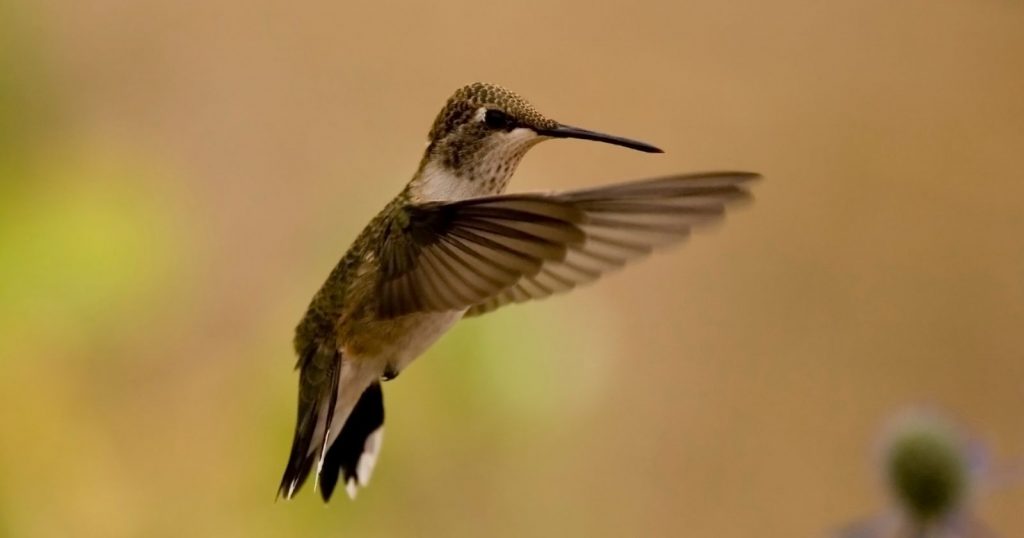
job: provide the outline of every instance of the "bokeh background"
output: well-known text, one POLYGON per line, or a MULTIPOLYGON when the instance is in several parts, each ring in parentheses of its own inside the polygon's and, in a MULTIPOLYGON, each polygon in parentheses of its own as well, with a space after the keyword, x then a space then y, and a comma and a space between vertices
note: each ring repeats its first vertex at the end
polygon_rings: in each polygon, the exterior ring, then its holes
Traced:
MULTIPOLYGON (((869 454, 884 420, 909 403, 944 409, 986 442, 997 461, 1024 455, 1024 4, 1015 0, 715 2, 426 2, 420 3, 104 0, 78 2, 1 0, 0 19, 0 536, 709 536, 816 536, 887 507, 869 454), (506 84, 561 121, 650 141, 668 150, 658 157, 585 142, 549 142, 532 151, 512 184, 515 190, 561 189, 680 171, 737 168, 763 172, 754 204, 732 214, 725 225, 576 293, 463 323, 385 391, 389 425, 374 482, 353 503, 341 496, 326 508, 310 489, 293 502, 273 502, 293 427, 296 381, 289 338, 308 301, 356 233, 414 172, 429 125, 451 90, 476 79, 506 84)), ((1003 536, 1024 535, 1024 490, 1008 486, 978 497, 974 509, 1003 536)))

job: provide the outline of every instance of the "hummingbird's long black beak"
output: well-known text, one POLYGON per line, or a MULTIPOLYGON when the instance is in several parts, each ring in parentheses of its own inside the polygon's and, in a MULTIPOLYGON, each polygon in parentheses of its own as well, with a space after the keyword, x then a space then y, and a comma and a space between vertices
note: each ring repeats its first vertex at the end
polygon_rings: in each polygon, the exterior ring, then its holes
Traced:
POLYGON ((544 129, 539 129, 536 131, 539 135, 557 138, 572 138, 596 141, 602 142, 625 147, 636 150, 651 153, 664 153, 661 149, 646 143, 630 139, 605 134, 576 127, 561 124, 557 124, 554 128, 544 129))

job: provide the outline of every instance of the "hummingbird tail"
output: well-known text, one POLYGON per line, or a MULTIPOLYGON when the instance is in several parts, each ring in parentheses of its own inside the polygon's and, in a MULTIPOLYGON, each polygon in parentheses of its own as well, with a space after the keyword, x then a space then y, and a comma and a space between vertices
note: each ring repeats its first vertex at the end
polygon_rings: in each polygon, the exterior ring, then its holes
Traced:
POLYGON ((319 482, 321 494, 325 502, 329 500, 340 478, 345 482, 345 488, 349 498, 355 498, 359 487, 365 487, 369 482, 382 442, 384 413, 382 389, 379 382, 373 382, 363 393, 345 422, 337 438, 327 451, 320 469, 319 482))
POLYGON ((313 350, 303 354, 299 361, 300 375, 300 390, 298 418, 289 459, 278 490, 278 496, 290 499, 297 493, 311 472, 315 473, 320 491, 325 502, 329 500, 340 478, 344 483, 349 497, 354 498, 358 488, 368 484, 382 440, 384 415, 382 390, 373 371, 360 370, 356 362, 344 361, 339 352, 313 346, 313 350))
POLYGON ((337 402, 342 358, 337 351, 329 352, 332 356, 324 360, 316 355, 322 352, 320 346, 310 345, 299 359, 300 382, 298 414, 295 432, 288 462, 279 487, 278 495, 288 499, 292 498, 305 482, 318 456, 323 453, 322 445, 327 426, 331 423, 337 402))

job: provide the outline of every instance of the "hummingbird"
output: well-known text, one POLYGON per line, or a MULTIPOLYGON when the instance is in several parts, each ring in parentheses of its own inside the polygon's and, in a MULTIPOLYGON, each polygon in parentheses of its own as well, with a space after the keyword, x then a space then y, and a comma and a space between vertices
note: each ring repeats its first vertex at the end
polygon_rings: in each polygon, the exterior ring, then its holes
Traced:
POLYGON ((566 125, 542 115, 521 96, 495 84, 474 83, 460 88, 449 98, 430 128, 427 147, 411 181, 363 230, 317 292, 296 329, 293 344, 298 357, 299 387, 297 420, 290 454, 277 495, 292 499, 312 471, 323 500, 328 502, 340 480, 351 498, 369 481, 381 447, 384 417, 381 383, 394 378, 459 320, 484 314, 506 305, 544 298, 589 282, 659 247, 684 240, 695 226, 720 219, 727 204, 749 198, 747 184, 759 175, 747 172, 716 172, 668 176, 557 193, 502 194, 525 153, 542 140, 570 138, 602 142, 649 153, 663 153, 647 143, 566 125))

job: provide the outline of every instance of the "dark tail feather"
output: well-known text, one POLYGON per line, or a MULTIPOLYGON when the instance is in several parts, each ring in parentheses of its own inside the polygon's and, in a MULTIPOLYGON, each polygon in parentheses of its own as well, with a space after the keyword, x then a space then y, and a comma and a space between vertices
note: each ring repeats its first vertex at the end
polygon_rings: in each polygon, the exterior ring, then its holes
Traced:
POLYGON ((326 429, 332 417, 337 399, 341 359, 337 352, 327 361, 320 361, 311 355, 318 353, 316 345, 300 359, 300 379, 297 423, 289 459, 282 477, 278 492, 279 497, 291 498, 303 485, 320 453, 316 448, 321 447, 327 434, 326 429), (322 423, 321 438, 315 438, 318 427, 322 423))
POLYGON ((384 415, 383 398, 380 384, 375 382, 366 389, 353 409, 337 438, 327 451, 320 473, 320 491, 325 502, 329 500, 338 482, 340 476, 344 482, 349 496, 354 498, 358 487, 367 485, 380 448, 384 415))
POLYGON ((313 455, 307 452, 313 428, 308 428, 310 438, 303 432, 307 430, 301 423, 296 430, 289 459, 280 484, 277 496, 289 499, 299 490, 304 483, 312 467, 314 460, 313 455))

